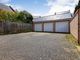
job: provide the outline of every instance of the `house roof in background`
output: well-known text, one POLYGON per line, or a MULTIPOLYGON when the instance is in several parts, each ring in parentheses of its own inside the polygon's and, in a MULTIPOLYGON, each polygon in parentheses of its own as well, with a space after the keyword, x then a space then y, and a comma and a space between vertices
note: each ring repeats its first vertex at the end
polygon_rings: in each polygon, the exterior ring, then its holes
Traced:
POLYGON ((34 22, 41 21, 48 21, 53 20, 57 20, 66 19, 64 20, 71 18, 72 18, 72 13, 71 15, 70 11, 63 11, 65 12, 60 12, 56 13, 53 15, 45 16, 41 17, 37 17, 33 19, 34 22))
POLYGON ((0 9, 3 10, 14 12, 16 11, 10 6, 5 5, 1 3, 0 4, 0 9))

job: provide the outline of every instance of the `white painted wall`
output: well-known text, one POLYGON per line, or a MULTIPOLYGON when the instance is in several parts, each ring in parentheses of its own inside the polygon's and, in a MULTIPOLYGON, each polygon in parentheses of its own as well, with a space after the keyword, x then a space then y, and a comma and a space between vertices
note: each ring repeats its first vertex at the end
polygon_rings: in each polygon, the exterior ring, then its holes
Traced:
POLYGON ((37 31, 42 31, 42 24, 38 23, 40 24, 34 24, 34 30, 37 31))
POLYGON ((56 32, 69 32, 68 29, 69 31, 69 27, 68 22, 56 22, 56 32))
POLYGON ((51 32, 53 32, 53 23, 44 23, 44 31, 51 32))

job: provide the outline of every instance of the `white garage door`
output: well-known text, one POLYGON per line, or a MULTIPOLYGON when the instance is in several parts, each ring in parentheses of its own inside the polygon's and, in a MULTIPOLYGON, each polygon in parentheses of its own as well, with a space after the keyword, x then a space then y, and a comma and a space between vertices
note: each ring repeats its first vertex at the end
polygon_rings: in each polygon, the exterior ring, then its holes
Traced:
POLYGON ((44 31, 51 32, 53 32, 53 23, 44 23, 44 31))
POLYGON ((37 31, 42 31, 42 24, 34 24, 34 30, 37 31))
POLYGON ((55 31, 58 32, 69 32, 69 26, 68 22, 56 22, 56 27, 55 31))

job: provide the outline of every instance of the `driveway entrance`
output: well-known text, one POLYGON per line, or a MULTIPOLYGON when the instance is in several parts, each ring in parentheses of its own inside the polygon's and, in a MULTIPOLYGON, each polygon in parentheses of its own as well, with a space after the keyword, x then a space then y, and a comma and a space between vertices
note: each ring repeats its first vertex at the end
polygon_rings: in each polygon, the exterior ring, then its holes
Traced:
POLYGON ((65 39, 66 34, 62 34, 48 33, 41 33, 32 32, 28 33, 24 33, 18 34, 8 35, 0 36, 0 60, 80 60, 79 57, 78 53, 75 47, 70 43, 66 40, 66 37, 65 39))

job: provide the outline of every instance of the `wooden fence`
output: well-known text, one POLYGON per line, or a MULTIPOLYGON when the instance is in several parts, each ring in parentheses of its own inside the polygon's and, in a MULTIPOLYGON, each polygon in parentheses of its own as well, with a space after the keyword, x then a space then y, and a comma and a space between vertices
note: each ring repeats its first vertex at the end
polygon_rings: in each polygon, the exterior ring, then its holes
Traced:
POLYGON ((27 23, 23 23, 11 22, 4 22, 0 21, 0 34, 3 34, 14 33, 27 32, 32 30, 32 25, 27 23))

